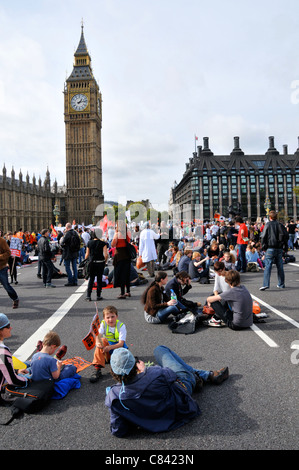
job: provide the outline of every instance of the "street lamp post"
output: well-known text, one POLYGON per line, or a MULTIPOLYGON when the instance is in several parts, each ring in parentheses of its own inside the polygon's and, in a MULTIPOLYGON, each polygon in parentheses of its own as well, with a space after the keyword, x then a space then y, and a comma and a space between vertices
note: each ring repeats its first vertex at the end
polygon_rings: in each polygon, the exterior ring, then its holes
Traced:
POLYGON ((56 204, 55 203, 53 213, 55 217, 55 224, 57 227, 59 218, 60 213, 59 206, 56 204))
POLYGON ((269 212, 271 207, 271 202, 269 197, 266 197, 264 204, 264 209, 265 207, 267 217, 269 216, 269 212))

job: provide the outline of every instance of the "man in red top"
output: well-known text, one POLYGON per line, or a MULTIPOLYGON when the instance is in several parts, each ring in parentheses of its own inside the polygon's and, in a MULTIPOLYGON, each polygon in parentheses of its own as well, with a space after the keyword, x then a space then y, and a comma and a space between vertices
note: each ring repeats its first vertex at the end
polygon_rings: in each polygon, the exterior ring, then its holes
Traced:
POLYGON ((248 242, 248 229, 241 216, 237 216, 235 222, 236 227, 239 228, 237 240, 238 254, 237 266, 237 270, 243 274, 246 270, 246 249, 248 242))

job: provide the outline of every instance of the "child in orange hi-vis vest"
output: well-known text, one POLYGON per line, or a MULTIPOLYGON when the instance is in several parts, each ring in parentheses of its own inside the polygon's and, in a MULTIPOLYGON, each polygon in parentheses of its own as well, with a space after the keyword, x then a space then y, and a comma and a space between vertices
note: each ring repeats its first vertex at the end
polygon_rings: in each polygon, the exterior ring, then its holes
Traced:
POLYGON ((95 369, 90 379, 92 383, 96 382, 102 377, 101 369, 105 367, 105 363, 110 363, 110 357, 114 350, 121 347, 128 349, 128 348, 125 342, 127 333, 125 324, 118 319, 118 310, 113 306, 108 306, 103 309, 103 319, 100 325, 96 339, 96 343, 94 355, 92 363, 95 369))

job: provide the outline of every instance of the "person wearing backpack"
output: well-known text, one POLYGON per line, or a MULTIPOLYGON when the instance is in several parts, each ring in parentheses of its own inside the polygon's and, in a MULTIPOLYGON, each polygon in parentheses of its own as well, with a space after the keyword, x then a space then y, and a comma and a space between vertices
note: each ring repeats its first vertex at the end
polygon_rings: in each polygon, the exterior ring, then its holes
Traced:
POLYGON ((78 253, 80 249, 80 240, 79 236, 70 223, 66 223, 65 232, 61 245, 63 249, 63 256, 65 268, 68 278, 68 283, 64 286, 76 286, 78 278, 77 263, 78 253))
POLYGON ((260 291, 264 291, 270 287, 270 280, 273 261, 275 262, 277 267, 277 277, 278 281, 277 288, 285 288, 285 278, 283 266, 283 251, 287 251, 288 245, 288 234, 284 225, 277 221, 277 213, 273 210, 269 212, 269 221, 264 228, 261 237, 262 248, 265 252, 265 268, 264 272, 263 285, 260 289, 260 291))

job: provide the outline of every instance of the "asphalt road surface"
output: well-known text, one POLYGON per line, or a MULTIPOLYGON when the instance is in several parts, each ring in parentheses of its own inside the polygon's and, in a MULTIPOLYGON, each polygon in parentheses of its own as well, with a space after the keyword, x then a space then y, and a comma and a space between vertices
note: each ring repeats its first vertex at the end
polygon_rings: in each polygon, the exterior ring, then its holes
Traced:
MULTIPOLYGON (((26 360, 34 353, 37 342, 50 329, 54 329, 68 347, 66 358, 80 357, 92 362, 93 351, 87 351, 81 339, 88 333, 97 305, 100 317, 104 305, 115 305, 119 312, 119 318, 126 324, 128 332, 127 343, 132 353, 146 361, 154 361, 153 350, 156 345, 164 344, 178 353, 192 366, 211 370, 229 366, 230 378, 219 386, 206 385, 201 393, 194 395, 199 404, 202 413, 199 417, 183 427, 168 433, 152 434, 139 430, 122 440, 111 435, 109 427, 109 410, 104 406, 105 388, 113 384, 108 365, 104 370, 102 379, 96 385, 89 382, 92 366, 80 372, 82 388, 70 391, 66 397, 60 400, 52 400, 46 408, 37 414, 24 416, 7 426, 1 426, 0 450, 102 450, 102 458, 106 464, 119 464, 125 454, 128 459, 142 451, 147 451, 147 463, 161 464, 154 459, 163 452, 167 455, 182 454, 192 459, 201 450, 294 450, 298 448, 298 410, 299 316, 299 261, 297 256, 297 262, 285 265, 286 289, 277 289, 276 267, 272 273, 270 290, 259 292, 263 276, 262 272, 242 274, 242 280, 268 317, 264 323, 254 324, 253 328, 242 331, 233 331, 228 328, 201 327, 192 335, 172 334, 167 325, 150 325, 145 322, 140 297, 146 286, 140 286, 132 289, 132 297, 125 300, 118 300, 119 289, 103 289, 104 300, 96 303, 85 301, 86 280, 79 280, 79 287, 65 287, 66 278, 52 281, 58 286, 54 289, 45 289, 41 280, 37 278, 37 262, 18 269, 19 284, 15 286, 20 298, 20 308, 12 310, 12 303, 2 287, 0 289, 0 311, 8 315, 12 328, 12 337, 5 342, 13 353, 21 359, 26 360)), ((204 303, 207 296, 211 294, 214 285, 205 285, 194 284, 187 298, 204 303)), ((0 407, 1 422, 6 422, 10 415, 9 409, 0 407)), ((125 461, 135 468, 135 461, 125 461)))

